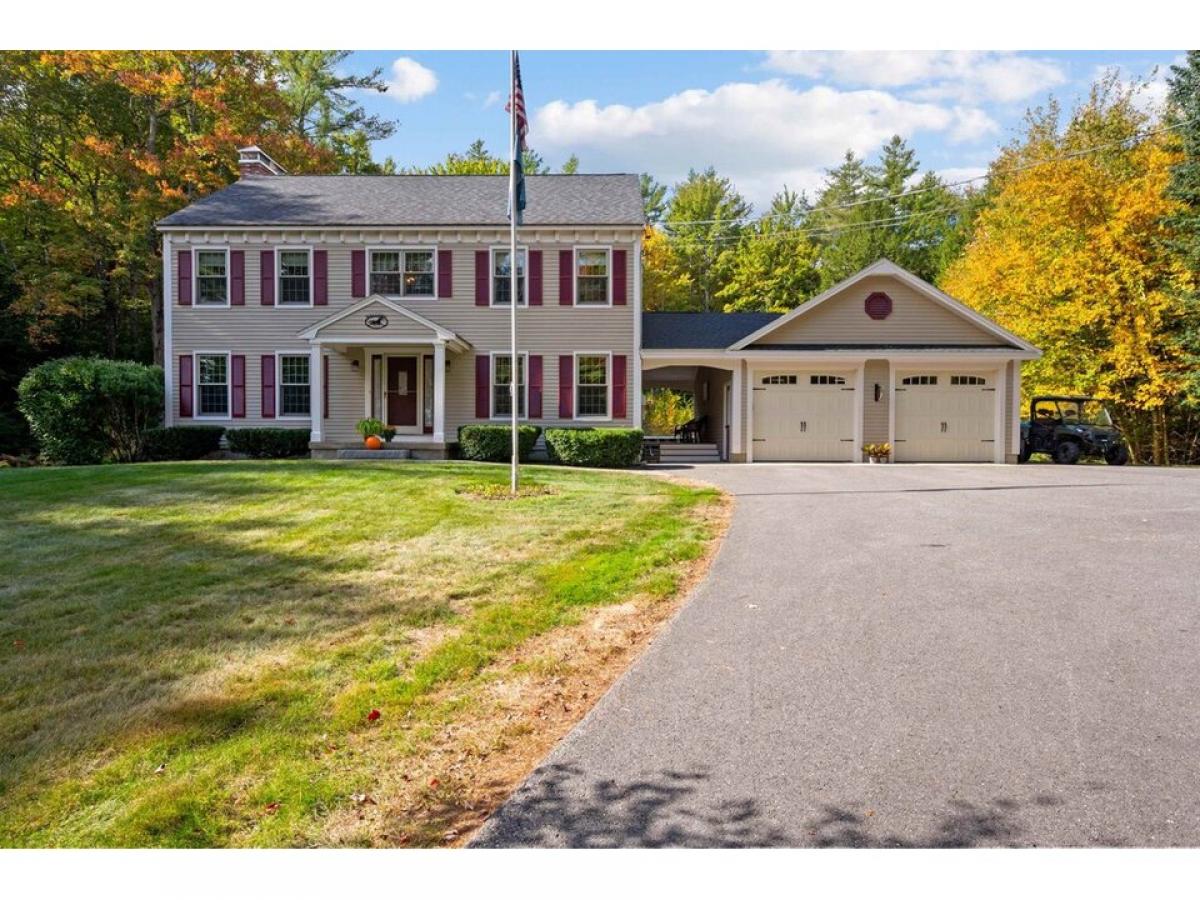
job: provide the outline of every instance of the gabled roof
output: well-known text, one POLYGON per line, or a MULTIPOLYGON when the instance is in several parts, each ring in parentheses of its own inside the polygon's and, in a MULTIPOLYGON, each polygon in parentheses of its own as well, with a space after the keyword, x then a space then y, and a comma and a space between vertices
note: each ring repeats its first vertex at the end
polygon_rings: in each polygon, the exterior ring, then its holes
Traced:
POLYGON ((320 331, 373 305, 380 304, 430 331, 430 338, 440 340, 457 350, 463 350, 472 347, 469 342, 461 338, 454 332, 380 294, 373 294, 325 318, 302 331, 297 336, 304 339, 314 340, 320 337, 320 331))
POLYGON ((734 342, 779 318, 782 314, 772 313, 667 312, 647 312, 642 315, 642 349, 724 349, 734 342))
POLYGON ((946 294, 927 282, 887 259, 880 259, 786 314, 734 342, 728 349, 733 350, 745 349, 785 324, 805 315, 831 298, 841 293, 863 279, 874 276, 892 276, 902 281, 921 294, 974 324, 982 330, 1017 348, 1041 356, 1040 351, 1034 346, 1003 328, 991 320, 946 294))
MULTIPOLYGON (((244 178, 158 221, 158 227, 251 226, 379 227, 426 226, 507 226, 508 176, 466 175, 278 175, 244 178)), ((525 225, 600 226, 643 226, 645 221, 638 176, 630 174, 595 175, 531 175, 526 178, 527 205, 524 217, 525 225)))

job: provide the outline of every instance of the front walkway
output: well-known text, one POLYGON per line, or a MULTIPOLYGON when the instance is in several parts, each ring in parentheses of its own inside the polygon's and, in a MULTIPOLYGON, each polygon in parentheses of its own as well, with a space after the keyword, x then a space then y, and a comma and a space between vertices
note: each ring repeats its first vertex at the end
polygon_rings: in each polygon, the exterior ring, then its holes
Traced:
POLYGON ((1200 693, 1200 613, 1195 523, 1200 520, 1200 473, 1190 470, 1049 466, 880 466, 758 465, 701 467, 681 474, 716 481, 738 496, 734 522, 709 578, 665 633, 495 816, 476 839, 481 846, 757 846, 1200 845, 1200 693))

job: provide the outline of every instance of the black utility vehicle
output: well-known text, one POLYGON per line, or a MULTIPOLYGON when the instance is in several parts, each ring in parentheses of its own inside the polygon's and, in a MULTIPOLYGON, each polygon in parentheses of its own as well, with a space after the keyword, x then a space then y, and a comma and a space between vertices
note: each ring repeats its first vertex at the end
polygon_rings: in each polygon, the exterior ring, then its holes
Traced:
POLYGON ((1083 457, 1103 458, 1109 465, 1125 465, 1129 460, 1128 447, 1119 431, 1114 425, 1102 401, 1089 397, 1065 396, 1037 396, 1031 400, 1030 419, 1022 421, 1019 462, 1027 462, 1033 452, 1048 453, 1057 464, 1073 464, 1083 457))

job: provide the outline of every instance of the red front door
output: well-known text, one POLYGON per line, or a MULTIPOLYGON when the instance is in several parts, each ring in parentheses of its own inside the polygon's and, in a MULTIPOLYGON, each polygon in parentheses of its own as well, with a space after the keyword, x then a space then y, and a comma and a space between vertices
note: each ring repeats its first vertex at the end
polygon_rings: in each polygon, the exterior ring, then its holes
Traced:
POLYGON ((417 389, 417 361, 415 357, 389 357, 387 363, 387 373, 385 393, 386 399, 386 417, 388 425, 399 428, 416 426, 419 396, 417 389))

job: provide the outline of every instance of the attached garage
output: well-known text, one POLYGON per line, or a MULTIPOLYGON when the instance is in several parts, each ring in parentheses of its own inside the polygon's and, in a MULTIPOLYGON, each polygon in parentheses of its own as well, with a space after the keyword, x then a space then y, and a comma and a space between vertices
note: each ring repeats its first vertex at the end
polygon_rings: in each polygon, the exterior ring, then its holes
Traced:
POLYGON ((895 392, 894 457, 897 462, 990 462, 995 459, 997 386, 994 372, 928 372, 899 370, 896 374, 895 392))
POLYGON ((846 461, 855 459, 856 412, 854 371, 803 370, 790 369, 775 371, 757 371, 752 385, 753 405, 753 458, 762 461, 846 461))

